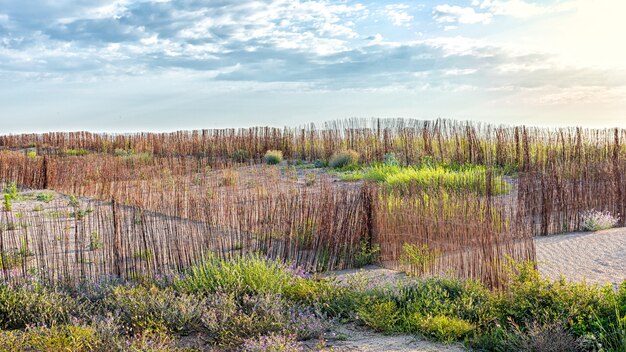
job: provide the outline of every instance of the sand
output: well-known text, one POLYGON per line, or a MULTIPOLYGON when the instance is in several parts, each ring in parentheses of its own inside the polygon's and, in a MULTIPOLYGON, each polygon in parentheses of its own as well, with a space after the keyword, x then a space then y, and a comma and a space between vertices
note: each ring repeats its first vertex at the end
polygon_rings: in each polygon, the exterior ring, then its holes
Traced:
POLYGON ((569 281, 585 281, 589 283, 596 283, 601 285, 608 284, 618 285, 626 279, 626 228, 616 228, 612 229, 594 232, 580 232, 535 238, 539 271, 544 275, 553 279, 559 279, 561 274, 569 281))
MULTIPOLYGON (((344 339, 338 340, 330 339, 326 342, 322 351, 348 351, 371 352, 385 351, 402 352, 414 351, 421 352, 459 352, 464 350, 461 344, 454 344, 446 345, 425 340, 415 336, 403 334, 391 335, 384 335, 352 324, 340 326, 334 333, 344 336, 344 339)), ((306 346, 305 350, 317 350, 320 346, 306 346)))

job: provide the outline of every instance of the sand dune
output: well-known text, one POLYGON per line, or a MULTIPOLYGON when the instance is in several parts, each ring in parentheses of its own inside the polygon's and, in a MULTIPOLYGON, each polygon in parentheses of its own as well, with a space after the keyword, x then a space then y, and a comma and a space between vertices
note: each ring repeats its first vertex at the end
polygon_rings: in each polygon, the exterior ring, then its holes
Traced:
POLYGON ((626 279, 626 227, 594 232, 580 232, 535 238, 537 253, 538 265, 541 273, 553 279, 558 279, 561 274, 568 280, 577 281, 585 280, 590 283, 607 284, 618 284, 626 279))

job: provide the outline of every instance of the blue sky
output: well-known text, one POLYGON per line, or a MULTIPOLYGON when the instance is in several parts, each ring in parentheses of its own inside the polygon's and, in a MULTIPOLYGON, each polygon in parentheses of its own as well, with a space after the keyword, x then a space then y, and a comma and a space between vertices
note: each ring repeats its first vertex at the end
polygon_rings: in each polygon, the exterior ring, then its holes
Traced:
POLYGON ((30 0, 2 0, 0 10, 0 133, 37 132, 52 130, 150 131, 259 125, 292 125, 353 117, 386 117, 471 119, 497 123, 551 126, 578 125, 597 127, 626 126, 626 49, 623 43, 626 25, 622 18, 626 5, 622 0, 544 0, 390 1, 316 1, 294 0, 267 1, 131 0, 30 0))

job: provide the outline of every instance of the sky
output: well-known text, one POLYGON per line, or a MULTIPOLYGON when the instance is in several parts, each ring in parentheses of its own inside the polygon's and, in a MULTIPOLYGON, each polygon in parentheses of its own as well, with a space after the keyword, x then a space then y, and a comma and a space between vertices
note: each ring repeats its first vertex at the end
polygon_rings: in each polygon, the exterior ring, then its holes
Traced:
POLYGON ((308 123, 355 117, 480 120, 493 123, 547 126, 626 127, 626 20, 626 0, 452 0, 418 1, 194 0, 0 0, 0 134, 10 133, 81 130, 123 132, 257 126, 296 126, 308 123))

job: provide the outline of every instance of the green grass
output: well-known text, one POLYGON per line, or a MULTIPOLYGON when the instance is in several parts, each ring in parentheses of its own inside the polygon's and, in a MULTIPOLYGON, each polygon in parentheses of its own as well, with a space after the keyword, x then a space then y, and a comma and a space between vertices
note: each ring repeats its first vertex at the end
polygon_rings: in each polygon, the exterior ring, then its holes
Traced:
MULTIPOLYGON (((486 168, 483 166, 433 166, 429 165, 409 166, 401 166, 393 164, 375 164, 363 170, 348 172, 340 175, 340 179, 344 181, 352 181, 365 180, 383 183, 394 189, 399 189, 408 187, 414 185, 425 187, 443 188, 450 191, 461 190, 471 190, 482 194, 486 192, 486 168)), ((494 176, 492 179, 492 195, 506 194, 510 190, 510 186, 503 180, 501 176, 494 176)))

